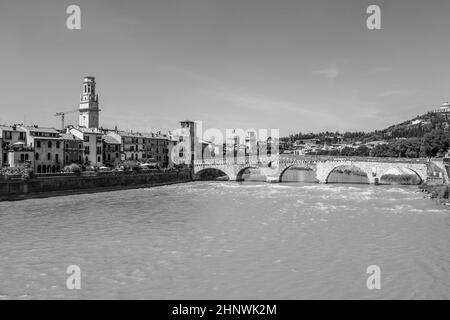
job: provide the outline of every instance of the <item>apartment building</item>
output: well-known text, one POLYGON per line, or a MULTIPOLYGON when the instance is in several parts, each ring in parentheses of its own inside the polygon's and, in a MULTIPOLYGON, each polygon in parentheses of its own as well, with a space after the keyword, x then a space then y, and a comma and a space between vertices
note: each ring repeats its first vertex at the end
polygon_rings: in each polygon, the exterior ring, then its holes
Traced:
POLYGON ((69 133, 73 135, 77 138, 83 141, 83 147, 82 164, 97 167, 103 166, 103 139, 102 141, 103 132, 96 128, 73 127, 69 129, 69 133))
POLYGON ((64 164, 63 161, 64 151, 63 144, 63 140, 57 130, 53 128, 46 128, 35 126, 20 126, 25 132, 26 136, 26 140, 28 147, 34 148, 34 156, 33 171, 36 173, 49 173, 60 172, 64 164))
POLYGON ((83 155, 84 149, 83 144, 83 140, 70 133, 65 133, 60 135, 63 141, 64 151, 64 166, 66 166, 74 163, 77 164, 83 164, 83 155))
POLYGON ((105 135, 102 137, 103 141, 103 153, 104 165, 110 167, 115 167, 119 165, 122 160, 121 151, 121 145, 120 141, 112 136, 108 135, 105 135))

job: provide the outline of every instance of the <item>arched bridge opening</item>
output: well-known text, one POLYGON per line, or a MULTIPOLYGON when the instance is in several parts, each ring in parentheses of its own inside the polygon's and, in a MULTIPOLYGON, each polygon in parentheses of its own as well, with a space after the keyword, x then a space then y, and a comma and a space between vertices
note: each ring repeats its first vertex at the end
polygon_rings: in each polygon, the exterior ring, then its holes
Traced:
POLYGON ((327 183, 353 184, 370 184, 369 178, 367 173, 359 167, 352 165, 340 165, 331 170, 327 177, 326 182, 327 183))
POLYGON ((253 166, 248 166, 250 167, 245 167, 239 170, 238 174, 236 176, 236 181, 241 181, 239 182, 246 181, 259 181, 263 182, 267 181, 267 176, 266 176, 261 172, 261 168, 253 166))
POLYGON ((393 167, 384 172, 379 181, 380 184, 385 184, 408 185, 417 185, 421 184, 422 180, 419 174, 415 171, 409 168, 403 167, 393 167))
POLYGON ((291 182, 306 183, 318 183, 319 181, 317 178, 317 170, 316 166, 310 166, 298 164, 294 164, 285 168, 280 174, 279 181, 282 182, 288 182, 293 183, 291 182))
POLYGON ((206 168, 201 170, 195 174, 195 178, 196 180, 209 181, 225 181, 230 180, 230 177, 223 171, 219 169, 215 168, 206 168))

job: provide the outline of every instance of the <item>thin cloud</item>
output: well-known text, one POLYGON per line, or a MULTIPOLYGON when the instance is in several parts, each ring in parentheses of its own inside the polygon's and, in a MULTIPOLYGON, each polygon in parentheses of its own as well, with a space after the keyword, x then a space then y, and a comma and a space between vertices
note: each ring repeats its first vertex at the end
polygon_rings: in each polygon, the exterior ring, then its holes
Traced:
POLYGON ((379 97, 384 98, 395 96, 403 96, 410 95, 411 93, 410 91, 406 90, 388 90, 379 94, 379 97))
POLYGON ((340 69, 338 67, 334 66, 332 66, 319 70, 314 71, 313 74, 323 76, 329 80, 332 81, 336 79, 341 73, 340 69))

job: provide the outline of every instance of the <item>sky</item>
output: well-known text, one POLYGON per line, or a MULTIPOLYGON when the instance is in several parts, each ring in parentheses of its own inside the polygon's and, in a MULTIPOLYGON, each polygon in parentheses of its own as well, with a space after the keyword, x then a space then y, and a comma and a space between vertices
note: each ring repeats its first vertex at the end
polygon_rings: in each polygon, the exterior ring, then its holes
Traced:
MULTIPOLYGON (((0 123, 22 123, 59 127, 61 122, 54 113, 78 108, 83 76, 96 76, 101 111, 100 123, 103 127, 142 131, 175 129, 181 119, 203 121, 203 128, 280 129, 281 136, 296 132, 345 131, 382 129, 433 109, 450 99, 449 59, 450 45, 450 0, 397 0, 393 1, 369 0, 126 0, 44 0, 38 1, 0 0, 0 123), (66 9, 71 3, 81 7, 81 30, 68 30, 66 9), (381 7, 381 30, 368 30, 366 9, 371 3, 381 7)), ((66 117, 66 123, 77 124, 77 114, 66 117)))

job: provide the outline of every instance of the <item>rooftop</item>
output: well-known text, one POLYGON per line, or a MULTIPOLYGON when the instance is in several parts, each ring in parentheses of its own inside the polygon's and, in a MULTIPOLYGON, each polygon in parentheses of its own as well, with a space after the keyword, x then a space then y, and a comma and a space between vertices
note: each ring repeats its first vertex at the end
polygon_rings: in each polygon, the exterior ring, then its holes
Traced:
POLYGON ((77 140, 81 141, 82 140, 73 135, 69 133, 63 133, 62 135, 61 133, 61 138, 65 140, 77 140))
POLYGON ((74 127, 70 129, 73 129, 77 130, 83 133, 99 134, 103 135, 103 132, 100 130, 96 128, 92 128, 78 127, 74 127))
POLYGON ((40 132, 51 133, 60 134, 58 133, 60 132, 53 128, 49 128, 36 126, 22 126, 20 127, 27 131, 40 132))
POLYGON ((2 125, 0 125, 0 131, 19 131, 23 132, 26 131, 19 126, 2 125))
POLYGON ((105 143, 110 144, 120 144, 120 141, 119 141, 113 137, 109 135, 103 135, 103 139, 105 143))

